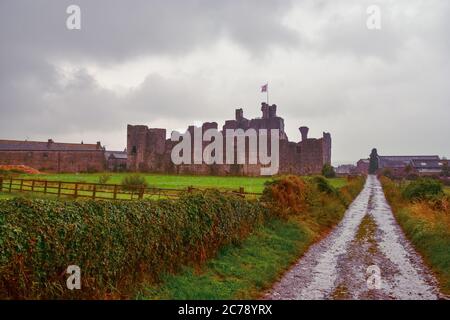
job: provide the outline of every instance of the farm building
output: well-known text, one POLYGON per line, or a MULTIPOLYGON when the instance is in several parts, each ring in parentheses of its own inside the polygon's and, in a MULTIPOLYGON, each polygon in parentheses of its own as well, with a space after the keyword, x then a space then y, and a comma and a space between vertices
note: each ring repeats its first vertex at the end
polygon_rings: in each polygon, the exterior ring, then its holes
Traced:
MULTIPOLYGON (((380 172, 385 171, 389 171, 393 176, 402 177, 411 174, 415 174, 421 176, 439 176, 442 172, 443 169, 446 164, 448 165, 448 160, 442 159, 437 155, 419 155, 407 156, 403 155, 401 156, 378 156, 378 167, 380 172)), ((369 159, 360 159, 357 164, 357 169, 359 172, 367 174, 369 166, 369 159)))

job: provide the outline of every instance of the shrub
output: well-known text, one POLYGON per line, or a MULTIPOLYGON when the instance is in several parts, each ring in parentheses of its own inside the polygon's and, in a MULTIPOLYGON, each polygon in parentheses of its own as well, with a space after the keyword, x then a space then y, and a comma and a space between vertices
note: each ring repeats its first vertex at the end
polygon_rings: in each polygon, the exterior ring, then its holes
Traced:
POLYGON ((132 175, 126 175, 122 180, 121 185, 123 186, 124 190, 133 191, 139 191, 143 189, 143 188, 147 188, 148 185, 145 178, 146 177, 136 174, 132 175))
POLYGON ((158 281, 163 273, 177 271, 182 265, 199 264, 217 253, 219 248, 232 243, 238 243, 250 232, 269 218, 269 211, 257 202, 247 201, 237 196, 220 194, 214 191, 186 194, 176 201, 162 200, 157 202, 148 200, 134 201, 65 201, 16 199, 3 201, 0 210, 0 298, 27 299, 82 298, 121 298, 132 290, 133 286, 144 281, 158 281), (81 269, 82 290, 67 290, 65 269, 70 265, 78 265, 81 269))
POLYGON ((338 193, 336 188, 333 187, 325 177, 321 176, 315 176, 313 179, 313 181, 316 185, 319 191, 331 195, 335 195, 338 193))
POLYGON ((336 174, 334 168, 329 164, 325 164, 322 169, 322 175, 327 178, 332 178, 336 177, 336 174))
POLYGON ((443 188, 441 182, 437 180, 428 178, 421 178, 410 183, 403 189, 402 193, 403 197, 409 200, 415 200, 428 199, 434 197, 438 197, 443 195, 443 188))
POLYGON ((107 184, 107 183, 110 179, 111 178, 111 174, 109 174, 105 173, 105 174, 100 175, 98 179, 98 183, 101 184, 107 184))
POLYGON ((262 194, 261 201, 265 202, 269 207, 277 216, 285 218, 292 214, 304 213, 308 207, 308 198, 311 192, 310 185, 303 179, 297 176, 291 175, 287 176, 284 176, 265 183, 265 187, 262 194))
POLYGON ((381 175, 390 179, 394 179, 394 176, 391 169, 387 168, 385 168, 384 170, 383 168, 381 175))

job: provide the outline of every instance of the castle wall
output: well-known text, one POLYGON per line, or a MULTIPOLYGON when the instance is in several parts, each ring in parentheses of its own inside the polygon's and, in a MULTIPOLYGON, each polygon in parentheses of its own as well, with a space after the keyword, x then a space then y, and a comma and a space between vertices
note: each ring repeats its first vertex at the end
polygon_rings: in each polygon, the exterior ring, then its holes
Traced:
POLYGON ((105 170, 105 159, 102 151, 0 151, 0 165, 26 165, 44 172, 65 172, 69 173, 78 172, 101 171, 105 170))
MULTIPOLYGON (((225 164, 226 157, 225 146, 226 139, 223 140, 224 154, 223 164, 208 165, 204 164, 190 164, 174 165, 171 160, 171 149, 178 143, 166 138, 166 130, 149 128, 145 126, 134 126, 128 125, 128 136, 127 149, 128 153, 127 168, 132 171, 142 171, 166 173, 207 175, 242 175, 255 176, 260 175, 261 164, 248 164, 248 140, 246 144, 246 164, 225 164)), ((263 102, 261 109, 262 117, 249 120, 245 118, 242 109, 236 109, 236 116, 234 120, 227 120, 222 128, 222 134, 228 129, 255 129, 258 133, 258 129, 280 129, 279 152, 280 160, 279 174, 315 174, 320 173, 325 163, 331 163, 331 137, 330 133, 324 133, 321 139, 307 139, 308 128, 302 126, 302 142, 290 142, 284 130, 284 120, 276 115, 276 105, 269 106, 263 102)), ((212 128, 217 129, 217 122, 207 122, 202 125, 202 132, 212 128)), ((188 129, 192 138, 191 142, 192 150, 191 159, 193 159, 194 145, 193 137, 194 127, 190 125, 188 129)), ((203 149, 210 143, 203 141, 203 149)))

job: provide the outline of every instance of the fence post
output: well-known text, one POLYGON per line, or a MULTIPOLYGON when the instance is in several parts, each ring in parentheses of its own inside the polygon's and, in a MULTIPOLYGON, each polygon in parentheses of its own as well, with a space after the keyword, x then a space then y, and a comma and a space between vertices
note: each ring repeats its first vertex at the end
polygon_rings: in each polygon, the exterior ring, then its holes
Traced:
POLYGON ((114 185, 114 190, 113 199, 116 200, 117 198, 117 190, 118 186, 116 185, 114 185))
POLYGON ((0 177, 0 193, 3 189, 3 177, 0 177))
POLYGON ((78 196, 78 183, 75 183, 75 187, 74 194, 75 200, 78 196))
POLYGON ((59 198, 61 194, 61 181, 59 181, 58 184, 58 196, 57 194, 58 198, 59 198))
POLYGON ((32 182, 31 191, 34 192, 35 182, 35 180, 32 180, 32 182))
POLYGON ((9 191, 11 194, 12 190, 12 185, 13 179, 11 176, 9 186, 9 191))
POLYGON ((48 181, 46 180, 44 184, 44 194, 46 194, 47 193, 48 181))
POLYGON ((141 187, 139 191, 139 196, 138 194, 139 199, 143 199, 144 191, 145 191, 145 187, 141 187))
POLYGON ((94 184, 93 187, 93 192, 92 197, 95 201, 96 195, 96 184, 94 184))
POLYGON ((241 196, 241 197, 245 198, 245 196, 244 187, 240 187, 239 189, 239 193, 241 196))
POLYGON ((21 181, 20 186, 20 192, 24 191, 23 190, 23 181, 24 183, 23 179, 19 180, 21 181))

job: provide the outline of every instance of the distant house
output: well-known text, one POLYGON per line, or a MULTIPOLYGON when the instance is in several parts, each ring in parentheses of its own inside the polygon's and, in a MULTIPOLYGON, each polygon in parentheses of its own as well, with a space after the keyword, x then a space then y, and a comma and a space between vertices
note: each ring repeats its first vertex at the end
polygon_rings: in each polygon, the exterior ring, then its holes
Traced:
POLYGON ((355 173, 355 169, 356 169, 355 165, 350 164, 346 164, 344 165, 339 165, 335 170, 336 174, 339 176, 347 176, 355 173))
MULTIPOLYGON (((379 172, 388 171, 392 176, 399 177, 403 177, 412 174, 423 176, 432 175, 440 175, 447 160, 440 159, 439 155, 418 155, 408 156, 402 155, 400 156, 378 156, 378 164, 379 172)), ((369 159, 362 159, 357 162, 356 171, 361 174, 367 174, 370 162, 369 159)))
POLYGON ((415 159, 411 161, 411 165, 414 171, 418 173, 420 175, 440 175, 444 166, 446 162, 446 160, 421 160, 415 159))
POLYGON ((414 156, 378 156, 378 162, 379 170, 384 171, 389 170, 392 175, 399 177, 405 176, 409 174, 423 174, 423 172, 417 171, 415 170, 414 163, 440 162, 440 157, 436 155, 416 155, 414 156))
POLYGON ((125 171, 127 167, 127 152, 126 150, 124 151, 105 151, 105 156, 107 164, 107 169, 110 171, 125 171))
POLYGON ((358 174, 368 174, 370 161, 369 159, 360 159, 357 163, 355 170, 355 173, 358 174))

